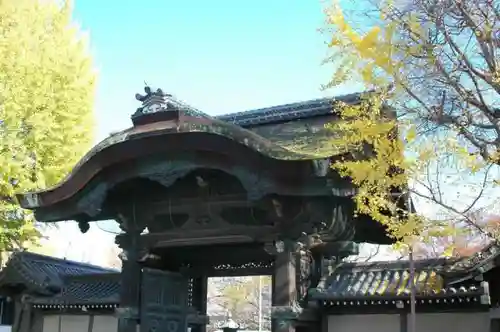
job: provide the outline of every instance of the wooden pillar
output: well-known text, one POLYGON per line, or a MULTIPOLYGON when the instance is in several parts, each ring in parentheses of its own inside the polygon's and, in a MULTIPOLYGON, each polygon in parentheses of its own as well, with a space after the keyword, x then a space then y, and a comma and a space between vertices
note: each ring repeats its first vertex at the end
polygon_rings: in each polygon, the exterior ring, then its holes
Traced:
MULTIPOLYGON (((193 282, 192 299, 192 303, 193 307, 197 310, 199 315, 207 316, 207 295, 208 277, 205 275, 194 278, 193 282)), ((192 332, 206 332, 206 324, 197 324, 192 327, 192 332)))
POLYGON ((26 301, 27 296, 23 295, 19 303, 19 307, 16 314, 16 319, 12 327, 12 331, 17 332, 30 332, 32 329, 32 325, 33 311, 32 304, 27 302, 26 301))
POLYGON ((402 312, 401 314, 400 312, 400 327, 399 332, 408 332, 408 316, 406 312, 402 312))
POLYGON ((297 307, 296 294, 296 279, 295 256, 287 245, 283 250, 279 250, 276 254, 274 268, 272 288, 272 332, 295 332, 293 317, 297 307))
POLYGON ((140 249, 139 245, 140 231, 133 230, 121 235, 120 242, 123 252, 121 256, 122 260, 121 282, 120 297, 120 302, 118 310, 118 332, 136 332, 139 321, 141 285, 141 278, 142 268, 139 262, 140 249))

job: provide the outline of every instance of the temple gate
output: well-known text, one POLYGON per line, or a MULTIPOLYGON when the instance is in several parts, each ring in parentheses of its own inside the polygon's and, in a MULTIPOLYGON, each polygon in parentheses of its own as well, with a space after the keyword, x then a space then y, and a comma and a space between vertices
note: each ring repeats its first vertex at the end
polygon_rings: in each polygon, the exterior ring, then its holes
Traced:
MULTIPOLYGON (((349 155, 349 151, 341 151, 329 143, 332 133, 323 126, 336 118, 332 99, 324 99, 214 117, 209 116, 161 91, 146 87, 145 94, 135 96, 143 104, 132 116, 133 127, 110 136, 94 147, 75 167, 71 174, 58 186, 41 192, 21 194, 18 198, 23 207, 34 210, 37 220, 44 222, 75 220, 83 233, 87 231, 91 221, 115 219, 123 231, 115 239, 123 251, 118 332, 136 332, 138 324, 141 332, 165 331, 174 332, 185 331, 188 323, 193 332, 204 332, 207 321, 206 310, 207 278, 214 276, 272 275, 272 309, 273 331, 316 331, 320 329, 321 316, 310 296, 324 280, 332 267, 345 256, 356 253, 358 242, 391 243, 383 227, 366 216, 354 216, 354 186, 328 167, 334 158, 349 155)), ((349 95, 337 99, 353 104, 360 102, 360 95, 349 95)))

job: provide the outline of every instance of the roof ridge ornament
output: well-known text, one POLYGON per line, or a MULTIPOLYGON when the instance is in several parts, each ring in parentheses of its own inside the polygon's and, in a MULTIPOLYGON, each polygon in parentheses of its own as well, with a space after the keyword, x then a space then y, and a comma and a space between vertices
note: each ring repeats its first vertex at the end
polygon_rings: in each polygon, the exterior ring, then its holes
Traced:
POLYGON ((144 88, 146 95, 142 95, 138 93, 135 96, 137 100, 142 102, 144 103, 147 99, 153 97, 151 96, 166 97, 172 97, 172 95, 164 92, 163 91, 160 87, 156 91, 152 91, 151 87, 146 85, 144 88))
POLYGON ((165 120, 164 116, 156 115, 157 113, 161 113, 169 111, 178 111, 178 107, 172 102, 173 98, 173 94, 165 93, 160 87, 154 91, 150 86, 146 85, 144 89, 145 94, 137 93, 135 96, 136 100, 142 102, 142 106, 137 109, 135 113, 131 117, 135 126, 165 120), (155 116, 151 115, 155 114, 155 116))
POLYGON ((155 113, 159 111, 168 109, 168 102, 173 96, 170 94, 166 93, 159 87, 155 92, 149 86, 145 86, 144 90, 146 94, 142 95, 138 93, 134 96, 137 100, 142 102, 142 107, 138 108, 137 111, 146 114, 151 113, 155 113))

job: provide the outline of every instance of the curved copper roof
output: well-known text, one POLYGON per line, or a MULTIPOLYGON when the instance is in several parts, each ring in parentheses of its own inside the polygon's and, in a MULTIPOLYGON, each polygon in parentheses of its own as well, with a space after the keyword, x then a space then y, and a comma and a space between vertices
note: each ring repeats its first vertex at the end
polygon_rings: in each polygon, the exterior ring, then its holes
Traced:
MULTIPOLYGON (((55 204, 71 197, 85 186, 93 178, 106 167, 129 160, 138 159, 153 153, 174 153, 180 149, 201 152, 225 153, 231 158, 237 149, 242 151, 245 159, 265 159, 269 165, 285 162, 299 162, 326 158, 343 152, 330 144, 332 133, 324 128, 324 124, 332 120, 324 117, 333 117, 333 104, 335 100, 353 104, 360 103, 360 94, 353 94, 340 97, 320 99, 213 117, 209 116, 186 104, 169 98, 164 105, 174 112, 158 112, 151 114, 140 114, 145 106, 146 96, 139 96, 144 105, 133 116, 135 126, 111 135, 92 148, 77 164, 69 175, 56 186, 42 191, 16 195, 23 208, 34 209, 55 204), (136 120, 141 116, 151 119, 143 122, 136 120)), ((263 162, 259 161, 257 167, 263 167, 263 162)))

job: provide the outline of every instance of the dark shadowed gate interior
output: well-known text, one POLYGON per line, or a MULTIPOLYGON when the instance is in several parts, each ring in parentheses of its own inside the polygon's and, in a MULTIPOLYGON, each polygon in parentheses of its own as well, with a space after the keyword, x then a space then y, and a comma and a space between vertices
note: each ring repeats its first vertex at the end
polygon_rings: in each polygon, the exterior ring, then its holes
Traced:
MULTIPOLYGON (((142 332, 164 331, 183 332, 188 324, 196 332, 204 332, 207 321, 206 304, 208 276, 272 275, 272 315, 274 331, 319 331, 322 317, 310 295, 315 292, 322 292, 325 279, 332 267, 343 257, 356 252, 358 242, 391 243, 383 227, 366 216, 354 216, 353 196, 356 190, 348 179, 343 179, 328 166, 336 158, 353 156, 330 144, 331 132, 323 125, 336 119, 333 99, 322 99, 215 117, 209 116, 177 100, 160 90, 154 91, 147 87, 145 95, 136 95, 143 105, 132 115, 133 127, 110 136, 93 148, 59 186, 40 192, 18 195, 22 207, 34 210, 38 221, 76 220, 84 233, 92 221, 113 219, 118 222, 123 232, 115 238, 123 250, 119 318, 119 332, 136 332, 138 323, 142 332)), ((359 94, 336 98, 355 105, 361 101, 359 94)))

